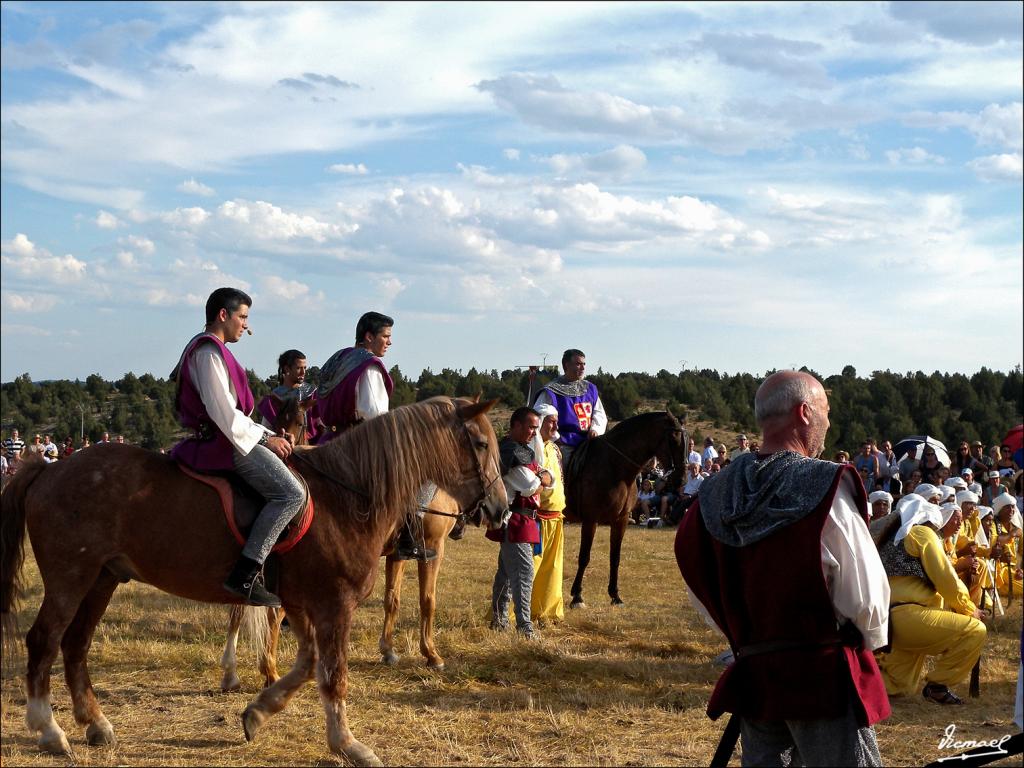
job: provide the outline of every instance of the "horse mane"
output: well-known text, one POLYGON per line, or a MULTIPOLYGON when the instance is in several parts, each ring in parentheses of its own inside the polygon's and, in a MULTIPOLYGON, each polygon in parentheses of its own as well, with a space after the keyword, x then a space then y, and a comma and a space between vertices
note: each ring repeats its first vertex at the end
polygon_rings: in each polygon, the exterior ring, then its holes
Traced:
POLYGON ((362 519, 384 515, 395 509, 408 510, 414 506, 418 490, 427 478, 451 477, 460 453, 459 434, 448 427, 457 407, 451 398, 439 396, 421 402, 401 407, 361 423, 324 445, 312 448, 302 453, 304 459, 321 472, 365 493, 358 504, 348 506, 362 519))
POLYGON ((681 428, 679 421, 674 415, 667 411, 650 411, 631 417, 619 422, 606 433, 605 437, 617 436, 621 437, 636 430, 648 428, 649 424, 655 421, 663 419, 667 419, 673 428, 681 428))

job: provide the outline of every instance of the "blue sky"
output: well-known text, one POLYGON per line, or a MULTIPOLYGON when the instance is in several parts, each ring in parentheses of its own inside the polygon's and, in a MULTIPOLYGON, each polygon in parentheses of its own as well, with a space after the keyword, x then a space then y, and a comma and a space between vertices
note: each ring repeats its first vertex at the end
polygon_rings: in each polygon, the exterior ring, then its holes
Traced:
POLYGON ((236 285, 253 295, 252 335, 234 348, 243 364, 269 376, 280 351, 297 346, 315 366, 351 340, 357 316, 373 308, 397 318, 389 361, 414 376, 427 367, 502 369, 582 348, 591 367, 611 371, 698 368, 751 372, 805 365, 828 375, 851 363, 860 372, 1010 370, 1022 360, 1022 16, 1020 3, 520 3, 506 4, 2 3, 0 219, 2 378, 118 378, 128 371, 166 376, 185 341, 202 327, 204 298, 217 286, 236 285))

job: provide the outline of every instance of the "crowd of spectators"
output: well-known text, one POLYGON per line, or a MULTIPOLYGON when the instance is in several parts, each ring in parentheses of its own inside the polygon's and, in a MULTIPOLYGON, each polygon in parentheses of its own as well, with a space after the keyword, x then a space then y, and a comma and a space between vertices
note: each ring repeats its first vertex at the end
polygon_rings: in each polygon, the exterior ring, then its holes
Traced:
MULTIPOLYGON (((10 435, 2 441, 2 450, 0 454, 0 475, 13 475, 28 457, 39 454, 46 463, 54 463, 70 457, 75 453, 92 445, 88 435, 84 437, 80 445, 76 448, 74 438, 68 435, 60 445, 53 441, 52 434, 36 434, 29 445, 21 437, 18 429, 12 429, 10 435)), ((117 435, 115 443, 128 444, 123 435, 117 435)), ((111 442, 109 433, 104 432, 102 440, 97 443, 111 442)))

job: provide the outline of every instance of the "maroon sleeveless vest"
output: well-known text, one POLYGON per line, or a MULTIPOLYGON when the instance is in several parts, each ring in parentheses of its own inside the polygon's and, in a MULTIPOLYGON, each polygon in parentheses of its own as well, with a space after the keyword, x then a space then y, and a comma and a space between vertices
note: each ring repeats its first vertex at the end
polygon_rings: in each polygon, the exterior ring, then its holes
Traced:
POLYGON ((355 368, 324 398, 318 398, 317 403, 320 419, 324 426, 323 432, 317 437, 316 444, 322 444, 334 439, 356 422, 356 394, 358 382, 364 371, 370 366, 376 366, 381 372, 385 387, 390 397, 394 387, 393 381, 380 358, 372 357, 355 368))
POLYGON ((237 396, 236 408, 247 416, 253 411, 254 400, 245 371, 220 339, 210 334, 200 334, 190 341, 182 355, 177 372, 176 411, 182 425, 194 432, 171 449, 172 457, 198 471, 211 471, 232 470, 234 466, 234 447, 210 418, 199 394, 191 379, 190 370, 192 354, 203 343, 214 343, 221 352, 237 396))
POLYGON ((675 538, 676 559, 685 581, 727 637, 737 659, 721 676, 708 703, 707 714, 715 720, 725 711, 756 720, 839 718, 847 709, 853 691, 858 719, 862 727, 886 718, 890 713, 888 698, 873 654, 864 648, 856 630, 850 638, 836 628, 836 618, 821 568, 821 533, 842 477, 849 472, 855 479, 857 509, 867 509, 864 489, 852 467, 843 467, 818 507, 804 518, 752 544, 730 548, 707 533, 698 500, 688 510, 675 538))

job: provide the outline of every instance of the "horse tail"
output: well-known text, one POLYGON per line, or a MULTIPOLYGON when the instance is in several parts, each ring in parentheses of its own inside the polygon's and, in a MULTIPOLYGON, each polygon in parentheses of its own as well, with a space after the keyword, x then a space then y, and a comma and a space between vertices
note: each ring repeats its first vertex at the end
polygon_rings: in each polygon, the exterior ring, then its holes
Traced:
POLYGON ((240 606, 242 613, 242 622, 240 628, 241 634, 250 646, 255 649, 261 658, 266 652, 270 636, 270 628, 267 608, 252 606, 240 606))
POLYGON ((16 474, 5 484, 0 495, 0 635, 0 652, 4 659, 11 659, 19 633, 16 612, 24 593, 24 584, 22 569, 25 557, 26 511, 25 502, 28 490, 47 464, 41 461, 26 461, 16 474))

